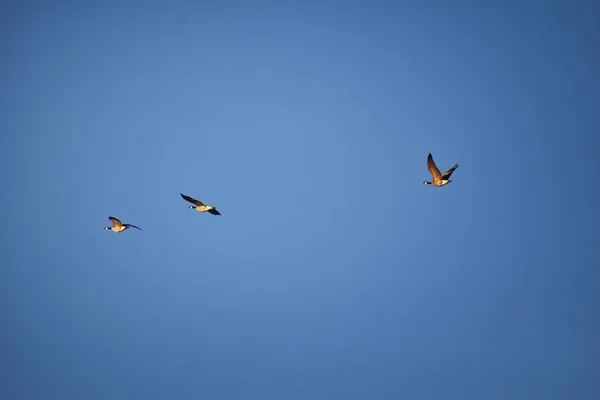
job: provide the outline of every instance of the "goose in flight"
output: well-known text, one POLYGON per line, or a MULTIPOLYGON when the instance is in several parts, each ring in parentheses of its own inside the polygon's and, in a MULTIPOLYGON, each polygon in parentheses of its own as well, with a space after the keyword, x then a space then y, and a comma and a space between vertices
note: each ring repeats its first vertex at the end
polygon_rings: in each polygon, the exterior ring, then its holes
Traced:
POLYGON ((221 215, 219 211, 213 206, 209 205, 206 205, 200 201, 193 198, 184 194, 180 193, 181 197, 185 200, 195 205, 193 205, 188 208, 192 209, 196 209, 197 211, 204 212, 208 212, 214 215, 221 215))
POLYGON ((428 184, 440 187, 445 185, 452 181, 449 179, 453 172, 458 168, 458 164, 456 164, 451 168, 447 171, 442 174, 437 167, 430 152, 429 152, 427 160, 427 167, 433 178, 432 182, 426 181, 422 182, 425 184, 428 184))
POLYGON ((109 220, 111 220, 113 225, 112 227, 107 226, 103 228, 106 230, 111 230, 117 233, 119 233, 131 227, 135 228, 139 230, 143 230, 142 229, 134 225, 130 224, 123 224, 118 218, 111 216, 109 216, 109 220))

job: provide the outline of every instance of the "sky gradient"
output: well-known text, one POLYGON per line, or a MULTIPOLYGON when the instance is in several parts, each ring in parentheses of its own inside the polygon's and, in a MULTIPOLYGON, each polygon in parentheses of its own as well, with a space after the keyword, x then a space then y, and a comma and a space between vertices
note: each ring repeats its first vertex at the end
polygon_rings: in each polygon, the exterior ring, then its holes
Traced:
POLYGON ((152 3, 6 2, 0 5, 0 168, 0 214, 5 224, 0 234, 0 397, 4 399, 545 399, 600 399, 600 287, 598 157, 600 142, 600 5, 594 1, 460 2, 242 2, 152 3), (421 183, 430 179, 425 160, 430 151, 442 171, 458 162, 450 184, 440 189, 421 183), (223 216, 191 211, 179 192, 216 206, 223 216), (110 214, 142 228, 117 234, 104 230, 110 214))

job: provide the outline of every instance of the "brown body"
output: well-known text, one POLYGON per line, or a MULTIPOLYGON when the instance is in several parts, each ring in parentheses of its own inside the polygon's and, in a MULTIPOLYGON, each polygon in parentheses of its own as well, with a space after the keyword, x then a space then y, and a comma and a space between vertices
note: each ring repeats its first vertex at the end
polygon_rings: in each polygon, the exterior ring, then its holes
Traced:
POLYGON ((450 177, 454 171, 458 168, 458 164, 456 164, 451 168, 447 171, 442 174, 437 167, 430 152, 429 152, 427 160, 427 167, 433 178, 431 182, 427 181, 422 182, 425 184, 430 184, 439 187, 443 186, 451 182, 450 177))
POLYGON ((108 227, 108 226, 103 229, 107 230, 111 230, 114 232, 119 233, 131 227, 135 228, 139 230, 143 230, 142 229, 134 225, 130 224, 123 224, 118 218, 110 216, 108 220, 111 220, 113 224, 112 227, 108 227))
POLYGON ((200 201, 193 198, 184 194, 180 193, 181 197, 185 200, 193 204, 193 205, 188 208, 193 209, 195 209, 200 212, 206 212, 210 213, 214 215, 221 215, 220 213, 214 206, 210 205, 206 205, 200 201))

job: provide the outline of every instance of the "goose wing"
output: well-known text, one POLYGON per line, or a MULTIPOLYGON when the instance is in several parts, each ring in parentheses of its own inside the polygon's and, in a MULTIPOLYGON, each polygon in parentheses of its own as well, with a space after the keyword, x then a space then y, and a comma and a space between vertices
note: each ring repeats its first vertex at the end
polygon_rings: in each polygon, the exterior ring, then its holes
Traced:
POLYGON ((429 171, 434 179, 434 180, 438 180, 442 179, 442 176, 434 161, 431 153, 428 154, 427 162, 427 166, 429 171))
POLYGON ((142 231, 142 229, 132 224, 124 224, 125 227, 132 227, 137 229, 141 231, 142 231))
POLYGON ((215 208, 208 210, 208 212, 214 215, 221 215, 219 211, 215 208))
POLYGON ((442 179, 445 180, 449 179, 453 172, 458 168, 458 164, 455 164, 454 166, 447 171, 442 175, 442 179))
POLYGON ((112 216, 109 216, 109 220, 111 220, 113 224, 114 227, 119 227, 123 225, 121 221, 117 218, 112 216))
POLYGON ((181 197, 185 200, 196 205, 197 206, 203 206, 204 204, 198 200, 195 199, 189 196, 185 195, 181 193, 180 192, 181 197))

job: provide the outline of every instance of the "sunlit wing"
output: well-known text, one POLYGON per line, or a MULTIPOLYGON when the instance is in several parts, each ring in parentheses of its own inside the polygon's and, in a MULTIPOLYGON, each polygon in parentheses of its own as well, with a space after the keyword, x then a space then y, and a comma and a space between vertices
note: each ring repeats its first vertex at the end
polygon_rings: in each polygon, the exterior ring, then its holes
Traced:
POLYGON ((434 161, 432 156, 430 152, 427 159, 427 166, 429 171, 435 180, 443 179, 442 178, 442 176, 434 161))
POLYGON ((112 221, 113 225, 114 226, 118 227, 122 226, 122 224, 120 220, 118 218, 110 216, 109 219, 110 220, 112 221))

